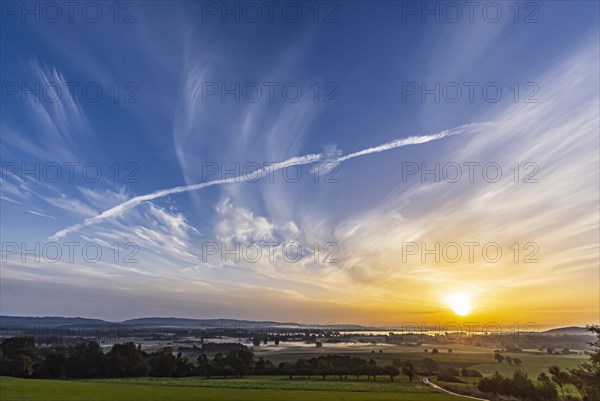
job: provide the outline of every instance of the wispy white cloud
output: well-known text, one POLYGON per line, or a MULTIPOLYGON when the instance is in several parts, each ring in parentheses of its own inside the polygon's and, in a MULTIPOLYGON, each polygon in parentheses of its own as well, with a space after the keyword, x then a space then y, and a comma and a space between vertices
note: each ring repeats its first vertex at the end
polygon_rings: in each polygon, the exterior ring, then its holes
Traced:
POLYGON ((95 215, 98 212, 92 208, 87 204, 77 199, 68 197, 64 193, 59 197, 48 197, 44 198, 45 201, 55 207, 61 209, 69 214, 74 215, 85 218, 95 215))
POLYGON ((37 211, 31 210, 27 210, 27 212, 35 215, 48 218, 55 219, 55 217, 47 215, 43 213, 37 211))
POLYGON ((57 160, 61 161, 70 160, 76 160, 76 141, 82 137, 89 137, 91 131, 86 117, 77 99, 71 96, 71 91, 65 86, 65 82, 69 82, 57 68, 45 66, 36 60, 32 60, 30 64, 35 79, 32 83, 38 88, 35 94, 28 95, 27 101, 21 103, 33 124, 34 130, 28 128, 29 135, 23 135, 24 127, 9 127, 3 122, 3 138, 4 146, 9 145, 41 160, 57 160), (47 151, 53 149, 52 153, 47 151))
MULTIPOLYGON (((128 209, 136 206, 143 202, 150 201, 170 195, 197 190, 217 185, 240 183, 264 176, 291 166, 301 166, 318 162, 323 154, 308 154, 301 156, 296 156, 243 175, 196 184, 161 190, 148 194, 135 197, 82 222, 76 225, 68 227, 54 234, 51 238, 56 239, 61 238, 82 228, 112 217, 118 216, 128 209)), ((462 133, 473 131, 477 128, 481 129, 489 123, 474 124, 443 131, 435 134, 422 136, 412 136, 407 138, 395 140, 383 145, 357 152, 338 158, 339 162, 367 154, 376 153, 401 147, 426 143, 462 133)))
MULTIPOLYGON (((505 297, 512 298, 515 291, 538 288, 581 286, 580 278, 597 276, 599 215, 598 132, 600 125, 598 114, 598 48, 586 43, 567 61, 546 73, 537 81, 545 92, 538 104, 517 104, 483 117, 496 123, 487 128, 485 135, 461 136, 461 145, 451 153, 444 154, 442 159, 460 164, 466 162, 497 163, 503 168, 504 178, 493 184, 478 172, 474 182, 470 182, 464 170, 460 182, 421 182, 420 174, 396 190, 395 194, 375 208, 348 217, 339 222, 335 230, 336 239, 340 244, 345 273, 354 281, 378 286, 380 296, 397 296, 398 288, 422 289, 431 300, 454 288, 468 289, 478 295, 480 301, 505 297), (401 262, 402 243, 413 242, 433 249, 436 243, 443 245, 453 241, 460 244, 474 240, 482 244, 493 242, 501 244, 506 253, 500 263, 492 264, 485 262, 479 253, 474 263, 463 258, 460 262, 434 261, 432 256, 422 263, 420 255, 401 262), (519 263, 514 263, 509 247, 517 241, 521 247, 527 242, 538 244, 537 263, 523 264, 523 248, 519 263), (524 176, 532 170, 522 171, 527 161, 537 165, 536 183, 523 183, 524 176), (514 162, 520 163, 521 173, 516 183, 514 177, 514 162)), ((565 300, 557 297, 552 303, 559 304, 565 300)), ((551 301, 531 299, 531 303, 551 301)))

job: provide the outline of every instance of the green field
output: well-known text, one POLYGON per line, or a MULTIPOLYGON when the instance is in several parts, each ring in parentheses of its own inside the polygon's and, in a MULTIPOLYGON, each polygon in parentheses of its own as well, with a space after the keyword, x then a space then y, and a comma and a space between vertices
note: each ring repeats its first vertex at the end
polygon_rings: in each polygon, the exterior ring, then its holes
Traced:
MULTIPOLYGON (((326 344, 320 349, 313 348, 287 349, 281 352, 261 352, 260 347, 255 353, 256 357, 263 357, 277 364, 281 362, 292 362, 301 357, 307 359, 333 353, 344 355, 356 356, 365 359, 375 359, 379 366, 391 365, 394 359, 398 358, 404 361, 410 360, 418 362, 425 358, 430 358, 436 361, 442 368, 449 367, 476 369, 485 375, 492 374, 496 371, 505 376, 512 376, 517 367, 504 362, 500 364, 494 360, 493 348, 485 348, 461 345, 451 345, 452 353, 447 352, 448 346, 442 346, 434 344, 424 345, 420 347, 408 346, 402 346, 370 347, 366 350, 357 351, 353 347, 329 349, 326 344), (440 354, 431 354, 432 348, 438 348, 440 354), (427 349, 431 352, 425 353, 423 349, 427 349), (383 352, 379 353, 380 348, 383 352)), ((566 355, 550 355, 544 352, 520 352, 516 353, 503 353, 504 356, 518 357, 524 363, 519 367, 526 371, 533 380, 539 373, 544 372, 552 365, 557 365, 564 369, 576 367, 578 363, 588 360, 588 356, 578 354, 566 355)))
MULTIPOLYGON (((342 401, 376 400, 415 401, 457 401, 466 399, 438 392, 420 383, 418 379, 413 383, 408 382, 406 376, 397 377, 393 383, 388 377, 380 376, 376 382, 363 377, 357 381, 353 375, 341 381, 335 376, 328 376, 326 381, 317 376, 311 379, 295 377, 292 381, 287 377, 252 376, 243 379, 231 378, 227 379, 183 378, 148 378, 76 380, 41 380, 0 377, 0 401, 133 401, 240 400, 342 401)), ((432 358, 443 368, 450 367, 476 369, 486 376, 497 371, 505 376, 511 376, 516 368, 505 363, 499 364, 493 360, 493 350, 469 346, 453 346, 453 353, 448 353, 446 348, 438 346, 440 354, 425 353, 424 348, 431 350, 434 346, 413 347, 409 346, 386 346, 380 354, 378 346, 369 347, 358 350, 353 347, 338 347, 334 350, 325 345, 322 349, 308 348, 287 349, 280 351, 256 352, 256 357, 264 357, 276 363, 294 361, 301 357, 308 358, 333 353, 356 356, 367 359, 375 359, 379 366, 389 365, 396 358, 418 362, 425 358, 432 358)), ((534 381, 538 374, 552 365, 557 365, 564 369, 574 367, 589 357, 581 355, 551 355, 541 352, 522 352, 509 355, 519 357, 523 362, 521 366, 534 381)), ((473 378, 460 378, 470 384, 436 382, 440 385, 457 389, 473 389, 479 379, 473 378)), ((567 385, 565 393, 579 397, 574 387, 567 385)))
POLYGON ((38 380, 0 377, 0 400, 5 401, 162 401, 168 400, 179 401, 205 400, 216 401, 281 401, 285 400, 296 401, 371 401, 456 401, 465 399, 437 392, 421 384, 411 384, 405 381, 391 382, 387 381, 373 382, 348 380, 341 382, 333 380, 289 380, 283 377, 253 377, 242 379, 231 379, 211 380, 196 378, 174 379, 121 379, 78 381, 38 380))
MULTIPOLYGON (((453 353, 447 353, 447 346, 441 346, 434 344, 428 344, 420 347, 408 346, 388 346, 384 348, 375 346, 357 352, 352 347, 335 349, 335 353, 376 360, 378 365, 382 366, 391 364, 394 359, 420 361, 424 358, 430 358, 436 361, 441 368, 451 367, 460 368, 466 367, 477 370, 485 376, 496 372, 510 378, 518 367, 504 362, 500 364, 494 360, 493 349, 483 349, 479 347, 460 345, 452 345, 453 353), (425 353, 424 349, 431 350, 438 347, 440 354, 425 353), (383 353, 379 353, 379 349, 383 349, 383 353)), ((564 369, 575 368, 578 363, 589 360, 589 356, 579 355, 550 355, 544 352, 521 352, 502 354, 520 358, 523 362, 519 367, 527 372, 530 378, 535 381, 540 372, 547 372, 548 367, 556 365, 564 369)), ((262 356, 277 363, 294 361, 301 356, 306 359, 333 352, 324 345, 323 349, 315 350, 299 349, 295 351, 287 350, 283 352, 257 353, 258 356, 262 356)), ((478 378, 461 378, 459 378, 469 384, 436 382, 440 385, 450 388, 463 390, 476 388, 478 378)), ((573 385, 567 384, 565 388, 565 394, 578 398, 582 398, 573 385)))

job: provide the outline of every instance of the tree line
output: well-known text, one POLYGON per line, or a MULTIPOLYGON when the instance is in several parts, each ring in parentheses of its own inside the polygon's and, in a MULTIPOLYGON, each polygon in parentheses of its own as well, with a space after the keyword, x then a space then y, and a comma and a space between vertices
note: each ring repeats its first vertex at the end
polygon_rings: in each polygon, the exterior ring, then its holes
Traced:
MULTIPOLYGON (((591 325, 586 328, 596 335, 596 341, 589 343, 593 349, 591 353, 589 362, 579 363, 576 369, 562 370, 558 365, 550 366, 546 372, 539 373, 535 384, 523 369, 517 369, 511 378, 505 377, 496 372, 492 375, 481 379, 476 387, 483 392, 504 396, 515 397, 523 400, 534 401, 553 401, 558 399, 557 387, 560 391, 563 399, 567 399, 564 389, 567 384, 572 384, 577 389, 583 401, 600 401, 600 325, 591 325)), ((517 357, 503 356, 495 351, 494 358, 499 363, 506 362, 519 366, 522 362, 517 357)), ((567 355, 572 352, 566 347, 561 353, 567 355)), ((553 349, 549 349, 548 354, 558 354, 553 349)))
MULTIPOLYGON (((203 350, 228 350, 224 352, 218 352, 211 358, 204 353, 194 359, 183 356, 181 352, 174 354, 172 347, 165 347, 155 352, 147 352, 133 342, 113 345, 111 350, 105 354, 97 342, 93 341, 79 343, 62 348, 37 348, 33 337, 13 337, 3 341, 0 345, 0 374, 19 377, 46 378, 116 378, 149 376, 166 377, 200 376, 207 377, 243 377, 248 374, 263 375, 286 375, 292 378, 296 376, 338 376, 345 379, 350 375, 363 376, 376 380, 377 376, 387 376, 392 380, 401 373, 395 366, 377 366, 376 360, 336 355, 327 355, 309 359, 300 358, 294 362, 282 363, 276 366, 270 361, 260 358, 255 361, 253 352, 241 344, 230 344, 206 345, 203 350)), ((404 372, 412 379, 417 375, 411 364, 404 372)))

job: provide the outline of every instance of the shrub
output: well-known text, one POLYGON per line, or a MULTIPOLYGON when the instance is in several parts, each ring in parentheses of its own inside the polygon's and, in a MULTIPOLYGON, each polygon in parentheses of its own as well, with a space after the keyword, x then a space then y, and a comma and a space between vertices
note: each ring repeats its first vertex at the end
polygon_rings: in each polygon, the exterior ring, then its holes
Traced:
POLYGON ((472 369, 462 368, 460 374, 461 372, 461 376, 466 377, 483 377, 483 376, 479 371, 472 369))

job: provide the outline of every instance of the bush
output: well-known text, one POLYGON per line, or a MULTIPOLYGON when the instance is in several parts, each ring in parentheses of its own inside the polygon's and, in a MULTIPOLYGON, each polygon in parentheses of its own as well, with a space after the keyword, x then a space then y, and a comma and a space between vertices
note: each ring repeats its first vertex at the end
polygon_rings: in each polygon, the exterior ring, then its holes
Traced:
POLYGON ((550 382, 541 382, 536 385, 528 378, 526 373, 522 370, 518 369, 514 374, 512 379, 504 377, 497 372, 489 377, 482 378, 478 384, 478 389, 483 392, 510 396, 531 401, 552 401, 558 399, 558 394, 554 385, 550 382))
POLYGON ((483 376, 479 371, 472 369, 462 368, 460 374, 461 372, 461 376, 466 377, 483 377, 483 376))

